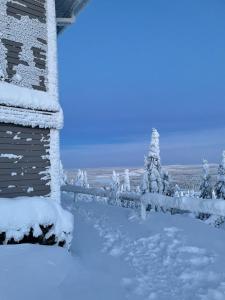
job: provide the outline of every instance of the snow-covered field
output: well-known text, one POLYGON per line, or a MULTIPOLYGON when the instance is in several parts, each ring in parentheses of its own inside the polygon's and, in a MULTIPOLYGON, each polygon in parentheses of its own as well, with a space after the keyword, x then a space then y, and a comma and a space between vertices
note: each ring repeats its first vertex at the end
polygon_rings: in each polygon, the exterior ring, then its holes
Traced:
POLYGON ((104 203, 95 202, 79 201, 73 204, 70 195, 63 194, 63 205, 73 212, 75 219, 75 231, 70 254, 64 249, 57 247, 49 247, 33 245, 0 246, 0 300, 62 299, 71 300, 120 300, 124 299, 135 300, 155 299, 171 300, 193 299, 208 300, 225 300, 225 230, 211 227, 196 219, 183 215, 172 216, 168 214, 158 213, 150 213, 145 221, 141 221, 138 215, 134 210, 111 206, 104 203))
MULTIPOLYGON (((186 189, 193 190, 198 190, 202 176, 202 165, 171 165, 164 168, 169 171, 172 181, 177 184, 183 189, 188 190, 186 189)), ((108 186, 110 185, 113 171, 114 169, 122 177, 126 168, 127 167, 121 167, 119 168, 91 168, 87 169, 88 181, 92 187, 97 187, 108 186)), ((133 167, 128 168, 130 171, 130 175, 131 185, 135 187, 141 184, 144 169, 140 167, 135 168, 133 167)), ((212 178, 212 182, 215 184, 218 167, 218 165, 214 164, 210 164, 210 174, 212 178)), ((65 171, 68 176, 69 180, 77 178, 76 177, 78 169, 69 169, 65 171)))

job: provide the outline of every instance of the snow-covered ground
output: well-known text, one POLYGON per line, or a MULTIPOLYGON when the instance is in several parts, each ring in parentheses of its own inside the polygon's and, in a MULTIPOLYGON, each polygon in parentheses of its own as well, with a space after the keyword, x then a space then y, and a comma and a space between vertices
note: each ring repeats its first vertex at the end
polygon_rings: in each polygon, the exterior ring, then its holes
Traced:
POLYGON ((75 230, 71 253, 59 247, 47 247, 34 245, 0 246, 0 300, 62 299, 71 300, 77 299, 82 300, 146 300, 156 299, 161 300, 190 300, 225 300, 225 230, 211 227, 196 219, 183 215, 172 216, 168 214, 158 213, 150 213, 146 221, 142 221, 134 210, 110 206, 104 203, 77 201, 74 205, 71 197, 64 194, 63 199, 64 205, 72 211, 75 217, 75 230))

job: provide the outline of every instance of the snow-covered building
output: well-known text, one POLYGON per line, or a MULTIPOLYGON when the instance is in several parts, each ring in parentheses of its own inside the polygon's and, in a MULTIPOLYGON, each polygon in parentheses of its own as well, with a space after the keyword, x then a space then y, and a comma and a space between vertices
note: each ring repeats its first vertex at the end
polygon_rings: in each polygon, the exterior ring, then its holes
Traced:
MULTIPOLYGON (((31 206, 32 200, 36 199, 35 209, 38 204, 37 197, 43 202, 43 197, 48 202, 54 203, 60 207, 60 177, 59 132, 63 125, 63 114, 59 103, 58 94, 57 61, 57 33, 62 32, 65 27, 73 22, 76 16, 88 0, 2 0, 0 4, 0 198, 5 201, 0 201, 0 216, 1 214, 1 203, 5 202, 4 207, 7 211, 7 198, 11 199, 10 206, 17 200, 21 201, 28 198, 27 206, 31 206)), ((21 240, 22 235, 18 238, 13 235, 1 239, 1 234, 5 225, 0 223, 0 242, 21 240)), ((54 225, 43 216, 44 226, 54 225)), ((9 211, 8 219, 12 218, 9 211)), ((17 224, 18 228, 24 224, 17 224)), ((28 220, 34 225, 32 219, 28 220)), ((4 231, 8 230, 7 225, 4 231)), ((57 232, 52 232, 54 236, 57 232)), ((34 235, 38 236, 37 231, 34 235)), ((10 229, 16 231, 16 228, 10 229)), ((14 204, 18 207, 18 203, 14 204)))

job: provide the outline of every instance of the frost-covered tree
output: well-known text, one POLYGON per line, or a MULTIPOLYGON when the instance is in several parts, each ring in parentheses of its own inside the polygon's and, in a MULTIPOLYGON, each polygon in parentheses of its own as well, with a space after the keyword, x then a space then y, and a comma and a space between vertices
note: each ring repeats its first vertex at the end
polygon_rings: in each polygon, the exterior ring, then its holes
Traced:
POLYGON ((203 160, 203 172, 202 181, 200 187, 200 198, 207 199, 212 199, 213 188, 211 182, 211 177, 209 173, 209 167, 208 162, 207 160, 203 160))
POLYGON ((89 188, 88 177, 87 176, 87 172, 85 171, 83 171, 83 187, 88 188, 89 188))
POLYGON ((79 169, 76 177, 74 185, 77 186, 87 188, 89 188, 87 173, 86 171, 83 171, 79 169))
POLYGON ((151 141, 150 146, 149 152, 147 157, 145 157, 145 171, 143 177, 142 188, 142 192, 158 193, 162 193, 163 189, 161 174, 160 152, 159 141, 159 134, 157 130, 153 128, 152 131, 151 141))
POLYGON ((175 187, 172 185, 170 176, 167 170, 163 170, 162 175, 162 179, 163 191, 162 191, 164 195, 169 196, 174 196, 175 192, 175 187))
POLYGON ((79 169, 77 174, 76 177, 74 184, 76 186, 78 186, 82 187, 83 185, 84 180, 84 176, 83 171, 79 169))
POLYGON ((180 197, 181 190, 180 189, 179 185, 177 184, 175 184, 174 191, 174 196, 176 197, 180 197))
POLYGON ((120 184, 120 180, 119 173, 118 175, 114 169, 113 171, 112 178, 111 189, 113 192, 118 193, 120 190, 121 189, 120 184))
POLYGON ((217 198, 220 199, 225 199, 225 151, 223 151, 222 157, 222 161, 220 165, 219 164, 218 173, 217 181, 215 187, 215 193, 217 198))
POLYGON ((130 180, 130 176, 129 171, 127 168, 124 173, 124 179, 123 188, 123 192, 129 192, 131 191, 130 180))
POLYGON ((137 186, 135 190, 136 192, 136 193, 140 194, 141 193, 141 189, 140 186, 137 186))
POLYGON ((64 170, 63 165, 60 159, 60 185, 63 186, 61 185, 66 185, 68 182, 68 180, 64 170))

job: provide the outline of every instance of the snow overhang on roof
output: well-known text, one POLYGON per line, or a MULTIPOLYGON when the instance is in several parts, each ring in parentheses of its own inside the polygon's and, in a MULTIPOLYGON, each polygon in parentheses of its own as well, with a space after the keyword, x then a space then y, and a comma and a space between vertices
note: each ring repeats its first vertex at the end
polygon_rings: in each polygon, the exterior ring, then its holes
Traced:
POLYGON ((73 23, 75 19, 75 17, 83 8, 87 3, 90 0, 55 0, 56 2, 56 8, 57 28, 57 32, 59 33, 67 26, 73 23))

